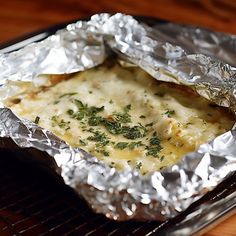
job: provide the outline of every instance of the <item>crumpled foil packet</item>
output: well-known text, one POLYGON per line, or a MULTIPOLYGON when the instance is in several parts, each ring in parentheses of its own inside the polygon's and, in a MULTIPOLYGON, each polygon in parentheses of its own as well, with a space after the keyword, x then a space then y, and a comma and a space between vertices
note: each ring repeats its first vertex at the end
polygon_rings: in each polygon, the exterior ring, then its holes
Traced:
MULTIPOLYGON (((125 67, 131 63, 141 67, 158 80, 162 80, 190 86, 203 96, 222 106, 229 107, 232 112, 236 112, 236 86, 235 50, 236 40, 235 36, 212 32, 207 30, 172 24, 158 24, 152 27, 138 22, 131 16, 118 13, 114 15, 104 14, 93 15, 89 21, 79 21, 66 27, 41 42, 32 44, 18 51, 7 54, 0 54, 0 99, 4 99, 17 92, 17 81, 27 81, 35 83, 39 74, 61 74, 82 71, 103 63, 107 57, 117 54, 125 67)), ((164 220, 175 216, 216 186, 227 176, 236 170, 236 132, 235 127, 230 131, 216 138, 212 142, 201 145, 197 151, 187 155, 178 163, 159 172, 154 172, 147 176, 140 176, 136 170, 119 172, 103 163, 81 149, 71 147, 50 132, 29 121, 19 118, 1 104, 0 113, 0 137, 10 137, 19 147, 32 147, 46 152, 53 157, 60 169, 60 173, 66 184, 70 186, 80 195, 87 200, 88 204, 97 212, 105 214, 109 218, 117 220, 137 219, 142 220, 164 220)))

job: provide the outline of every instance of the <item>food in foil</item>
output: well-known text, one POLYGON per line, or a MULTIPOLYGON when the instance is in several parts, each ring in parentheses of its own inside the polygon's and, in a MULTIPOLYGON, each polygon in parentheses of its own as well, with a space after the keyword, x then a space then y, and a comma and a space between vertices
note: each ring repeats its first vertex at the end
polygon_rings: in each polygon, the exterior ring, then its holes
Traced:
POLYGON ((55 75, 45 78, 49 85, 34 86, 29 88, 25 83, 21 84, 25 91, 6 100, 5 104, 21 118, 25 118, 49 130, 73 147, 80 147, 112 167, 122 170, 133 168, 139 170, 142 175, 173 165, 188 153, 196 150, 201 144, 209 142, 219 135, 231 129, 235 118, 224 108, 220 107, 200 96, 190 88, 170 83, 157 81, 141 69, 136 67, 124 68, 115 63, 110 62, 86 71, 66 76, 55 75))
MULTIPOLYGON (((236 170, 236 138, 235 125, 229 132, 234 118, 226 111, 236 112, 235 36, 192 27, 169 24, 162 25, 158 22, 151 27, 139 22, 131 16, 118 13, 113 15, 105 14, 93 15, 89 21, 79 21, 70 25, 44 40, 27 46, 15 52, 0 55, 0 137, 10 138, 21 148, 32 147, 48 153, 56 163, 54 171, 60 174, 66 184, 86 200, 93 210, 116 220, 164 220, 174 217, 215 187, 236 170), (121 63, 123 67, 103 64, 112 55, 121 63), (98 86, 103 86, 103 79, 109 85, 99 90, 92 88, 92 80, 98 86), (127 163, 131 158, 120 161, 121 158, 135 152, 139 154, 132 156, 133 162, 127 163), (128 95, 123 92, 131 85, 134 92, 128 95), (109 92, 103 101, 99 101, 104 94, 100 93, 102 89, 109 92), (85 76, 91 77, 91 82, 82 81, 85 76), (109 161, 115 155, 120 160, 109 161), (158 109, 150 109, 150 102, 158 109), (119 83, 115 86, 110 85, 114 81, 119 83), (147 76, 139 67, 153 77, 147 76), (99 79, 99 73, 105 75, 99 79), (149 173, 145 174, 147 165, 149 173), (120 85, 125 89, 118 89, 120 85)), ((199 215, 205 208, 201 205, 198 211, 199 215)), ((38 158, 39 163, 48 158, 38 158)))

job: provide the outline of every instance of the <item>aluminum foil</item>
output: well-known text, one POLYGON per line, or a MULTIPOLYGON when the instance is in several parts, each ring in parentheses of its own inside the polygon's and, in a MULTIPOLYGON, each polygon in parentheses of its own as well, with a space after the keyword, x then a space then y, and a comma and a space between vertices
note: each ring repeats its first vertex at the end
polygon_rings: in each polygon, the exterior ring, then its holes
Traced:
MULTIPOLYGON (((217 33, 206 30, 170 24, 158 24, 152 27, 138 22, 131 16, 118 13, 114 15, 105 14, 93 15, 89 21, 79 21, 75 24, 71 24, 41 42, 32 44, 18 51, 7 54, 0 54, 0 96, 1 100, 19 92, 18 82, 27 82, 38 83, 38 76, 42 74, 61 74, 82 71, 103 63, 107 57, 117 54, 125 67, 131 63, 144 69, 158 80, 169 81, 190 86, 203 96, 222 106, 229 107, 234 113, 236 109, 236 81, 235 54, 236 36, 217 33)), ((142 220, 164 220, 175 216, 216 186, 231 173, 236 170, 236 128, 216 138, 212 142, 201 145, 197 151, 187 155, 178 163, 159 172, 154 172, 147 176, 140 176, 136 170, 129 170, 121 172, 108 166, 79 148, 73 148, 69 146, 50 132, 29 121, 19 118, 1 104, 0 113, 0 137, 10 137, 20 147, 32 147, 45 151, 52 156, 58 165, 58 169, 66 184, 70 186, 80 195, 87 200, 88 204, 97 212, 105 214, 109 218, 117 220, 137 219, 142 220)))

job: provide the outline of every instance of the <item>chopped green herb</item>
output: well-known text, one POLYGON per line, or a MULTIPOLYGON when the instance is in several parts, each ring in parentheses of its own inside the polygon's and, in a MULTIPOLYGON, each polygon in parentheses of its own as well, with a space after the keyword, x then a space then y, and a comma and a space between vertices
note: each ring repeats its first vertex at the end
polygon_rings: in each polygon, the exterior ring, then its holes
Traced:
POLYGON ((110 168, 114 168, 115 166, 115 162, 111 162, 109 166, 110 168))
POLYGON ((132 150, 137 147, 142 146, 146 146, 140 141, 136 142, 130 142, 128 146, 129 149, 132 150))
POLYGON ((59 120, 59 116, 55 115, 56 116, 52 116, 51 121, 52 119, 53 123, 52 125, 55 127, 56 125, 63 129, 67 130, 70 129, 70 121, 66 121, 63 119, 59 120))
POLYGON ((96 126, 100 124, 102 122, 103 118, 99 116, 91 116, 90 118, 89 116, 88 123, 90 126, 96 126))
POLYGON ((91 116, 103 111, 104 111, 104 106, 98 107, 92 106, 88 108, 87 111, 86 115, 89 116, 91 116))
POLYGON ((160 145, 160 140, 156 135, 154 138, 153 136, 150 140, 150 145, 160 145))
POLYGON ((58 97, 61 98, 62 98, 66 96, 72 96, 77 94, 77 92, 70 92, 72 93, 67 93, 63 94, 60 96, 58 97))
POLYGON ((145 119, 147 117, 143 115, 142 115, 138 118, 145 119))
POLYGON ((83 108, 84 110, 85 106, 80 100, 76 99, 75 98, 74 102, 78 109, 82 109, 83 108))
MULTIPOLYGON (((123 125, 132 121, 129 112, 131 109, 131 104, 129 104, 123 108, 123 112, 114 112, 106 118, 98 115, 98 113, 104 111, 104 106, 100 107, 90 106, 75 98, 72 102, 76 105, 77 109, 73 110, 71 109, 67 110, 67 114, 72 118, 80 120, 80 124, 83 125, 83 131, 87 131, 93 134, 89 136, 86 139, 95 142, 95 151, 100 153, 105 156, 109 156, 109 152, 104 149, 106 145, 111 144, 114 148, 122 150, 126 148, 132 150, 136 148, 141 146, 145 147, 147 156, 152 156, 157 157, 161 149, 162 149, 160 140, 156 133, 157 132, 153 132, 153 137, 149 139, 145 139, 150 141, 148 145, 144 144, 140 141, 124 142, 120 142, 116 143, 110 140, 104 132, 95 129, 91 127, 86 127, 86 125, 93 126, 103 126, 109 134, 120 135, 127 139, 133 140, 145 137, 150 130, 152 130, 153 122, 143 125, 140 123, 132 125, 123 125)), ((68 128, 65 126, 69 126, 69 122, 64 121, 63 119, 61 120, 55 115, 52 119, 59 127, 68 128)), ((88 145, 84 140, 80 140, 80 145, 88 145)), ((146 118, 143 114, 140 118, 146 118)), ((142 163, 137 165, 141 167, 142 163)), ((171 110, 170 114, 174 113, 171 110)))
POLYGON ((131 117, 129 113, 128 113, 131 109, 131 104, 128 105, 123 108, 124 112, 122 113, 114 112, 113 114, 113 118, 117 121, 123 123, 130 123, 131 121, 131 117))
POLYGON ((100 145, 103 146, 107 145, 109 142, 109 141, 105 133, 98 131, 92 132, 93 134, 93 136, 89 136, 87 139, 91 141, 99 142, 100 145))
POLYGON ((158 155, 159 151, 160 153, 161 148, 158 146, 151 146, 147 147, 148 152, 147 150, 146 154, 148 156, 158 157, 158 155))
POLYGON ((122 127, 121 123, 114 121, 112 121, 105 119, 103 120, 103 124, 108 132, 112 134, 121 134, 123 130, 122 127))
POLYGON ((116 143, 116 146, 115 144, 114 148, 124 150, 122 149, 129 148, 131 150, 135 149, 137 147, 142 146, 146 146, 140 141, 136 142, 129 142, 131 143, 125 142, 120 142, 116 143))
POLYGON ((92 94, 94 92, 90 91, 89 90, 89 94, 92 94))
POLYGON ((175 112, 174 110, 167 110, 164 114, 168 116, 169 118, 176 113, 175 112))
POLYGON ((87 104, 83 104, 80 100, 76 99, 73 100, 75 101, 73 101, 77 107, 78 111, 74 112, 74 111, 70 109, 66 112, 72 117, 70 118, 76 118, 74 119, 80 120, 84 119, 86 116, 89 117, 93 116, 100 112, 104 110, 104 106, 100 107, 93 107, 95 106, 88 107, 88 105, 87 104))
POLYGON ((56 100, 52 103, 55 105, 59 103, 60 101, 61 100, 56 100))
POLYGON ((37 124, 39 123, 40 117, 38 116, 36 116, 34 123, 37 124))
POLYGON ((100 154, 101 153, 105 156, 109 156, 109 152, 104 150, 100 150, 100 154))
POLYGON ((136 169, 140 170, 142 166, 142 162, 138 162, 136 165, 136 169))
POLYGON ((153 134, 153 136, 149 141, 149 146, 146 146, 146 151, 147 149, 146 155, 149 156, 158 157, 158 154, 162 148, 161 143, 160 145, 161 141, 160 139, 157 135, 155 131, 153 134))
POLYGON ((80 145, 85 146, 88 144, 83 140, 80 139, 80 141, 79 139, 80 145))
POLYGON ((60 117, 55 115, 51 117, 51 120, 56 123, 57 121, 58 123, 58 118, 60 117))
POLYGON ((131 104, 129 104, 124 108, 124 112, 129 112, 131 109, 131 104))
POLYGON ((114 119, 119 122, 124 123, 129 123, 131 122, 131 118, 130 114, 126 113, 118 113, 114 112, 113 115, 114 119))
POLYGON ((128 144, 127 142, 118 142, 114 147, 117 149, 121 149, 122 150, 126 148, 127 148, 128 144))
POLYGON ((147 124, 146 123, 145 127, 152 127, 154 123, 152 122, 147 124))
POLYGON ((141 124, 131 127, 127 126, 123 126, 123 136, 128 139, 132 139, 132 140, 144 137, 146 135, 147 129, 143 126, 141 124))
POLYGON ((74 112, 72 109, 68 109, 70 110, 67 110, 67 114, 71 116, 75 113, 74 112))
POLYGON ((74 118, 78 120, 82 120, 84 117, 84 113, 76 112, 75 113, 72 109, 68 109, 70 110, 67 110, 67 114, 72 118, 74 118))
POLYGON ((113 100, 110 100, 109 103, 112 104, 113 104, 113 100))
POLYGON ((192 125, 194 123, 189 122, 187 123, 185 124, 187 125, 192 125))
POLYGON ((168 166, 163 166, 159 169, 162 170, 168 166))
POLYGON ((86 131, 93 133, 95 132, 94 129, 95 128, 90 128, 86 131))
POLYGON ((58 124, 60 128, 62 128, 66 130, 70 129, 70 125, 69 127, 70 121, 65 121, 62 119, 59 124, 58 124))
POLYGON ((160 159, 161 162, 164 160, 165 156, 161 156, 160 159))

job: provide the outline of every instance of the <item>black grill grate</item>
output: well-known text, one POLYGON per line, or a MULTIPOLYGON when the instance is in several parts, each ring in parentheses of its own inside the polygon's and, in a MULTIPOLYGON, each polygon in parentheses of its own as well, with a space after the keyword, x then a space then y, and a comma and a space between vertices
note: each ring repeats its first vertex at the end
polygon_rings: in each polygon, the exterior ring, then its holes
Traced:
POLYGON ((23 236, 39 235, 43 236, 52 235, 67 235, 65 236, 82 235, 92 236, 97 235, 108 235, 112 236, 127 235, 145 235, 149 233, 160 225, 156 222, 148 222, 144 223, 132 222, 115 222, 107 219, 103 216, 98 214, 94 214, 83 200, 79 199, 77 195, 68 187, 63 184, 47 172, 41 169, 18 160, 12 151, 6 150, 1 150, 0 183, 0 236, 20 235, 23 236))
MULTIPOLYGON (((46 169, 41 168, 35 163, 24 162, 22 159, 29 159, 36 153, 23 149, 13 150, 0 148, 1 163, 0 170, 0 236, 7 236, 17 235, 24 236, 48 236, 52 235, 59 236, 74 236, 78 235, 95 236, 105 235, 112 236, 132 235, 139 236, 169 235, 170 229, 174 232, 179 226, 184 227, 186 216, 197 209, 200 204, 211 203, 217 200, 223 199, 227 196, 236 191, 236 173, 232 174, 227 180, 217 186, 217 188, 203 197, 198 201, 194 203, 184 212, 177 217, 169 221, 163 223, 150 221, 145 223, 132 221, 124 222, 117 222, 106 219, 103 215, 93 213, 87 205, 85 201, 81 199, 68 187, 61 180, 46 169)), ((42 158, 46 157, 41 152, 42 158)), ((195 224, 193 219, 192 224, 195 224)))

